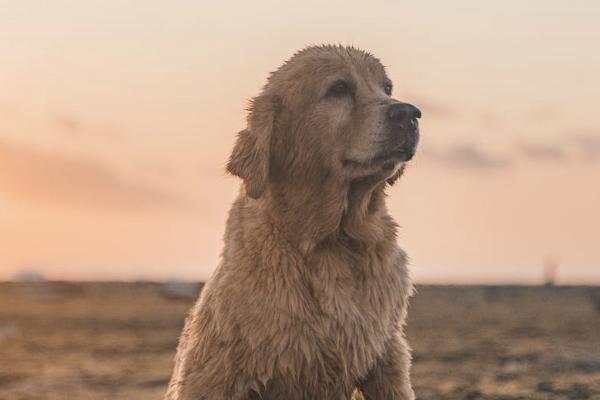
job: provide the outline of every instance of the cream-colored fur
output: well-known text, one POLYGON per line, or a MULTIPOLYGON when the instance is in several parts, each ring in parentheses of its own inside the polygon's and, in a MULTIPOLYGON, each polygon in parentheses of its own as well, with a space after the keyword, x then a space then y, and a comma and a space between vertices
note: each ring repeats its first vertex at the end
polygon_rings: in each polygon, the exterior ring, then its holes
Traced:
POLYGON ((383 90, 388 78, 379 61, 366 52, 342 46, 319 46, 301 50, 270 76, 261 94, 250 103, 247 129, 241 131, 227 167, 229 172, 243 179, 244 185, 230 212, 225 233, 222 260, 188 316, 180 340, 173 374, 167 393, 166 400, 244 400, 248 399, 325 400, 348 400, 356 390, 369 400, 414 400, 409 378, 410 354, 402 329, 412 285, 406 265, 406 255, 396 244, 397 226, 386 210, 384 189, 401 175, 405 162, 395 159, 379 162, 376 156, 386 129, 382 117, 384 107, 394 101, 383 90), (340 79, 353 82, 352 93, 332 94, 327 88, 340 79))

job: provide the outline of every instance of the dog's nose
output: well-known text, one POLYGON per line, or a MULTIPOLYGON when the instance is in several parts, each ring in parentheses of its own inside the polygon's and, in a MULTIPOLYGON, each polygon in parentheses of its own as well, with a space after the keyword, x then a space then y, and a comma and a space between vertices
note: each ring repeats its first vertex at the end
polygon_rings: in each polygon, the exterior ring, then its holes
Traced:
POLYGON ((411 104, 405 103, 396 103, 389 105, 386 113, 387 119, 392 123, 401 125, 407 122, 415 120, 421 117, 421 111, 415 106, 411 104))

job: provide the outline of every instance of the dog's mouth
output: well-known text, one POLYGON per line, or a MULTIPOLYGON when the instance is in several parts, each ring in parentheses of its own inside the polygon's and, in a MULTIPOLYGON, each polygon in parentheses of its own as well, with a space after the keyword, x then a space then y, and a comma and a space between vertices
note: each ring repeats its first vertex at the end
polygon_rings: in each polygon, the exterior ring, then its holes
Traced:
POLYGON ((411 160, 415 156, 416 147, 406 148, 400 147, 395 149, 382 152, 377 155, 369 161, 359 161, 351 159, 344 159, 342 163, 346 166, 366 168, 380 167, 383 169, 392 169, 399 163, 411 160))
POLYGON ((409 129, 402 129, 401 133, 396 133, 388 145, 385 145, 383 150, 374 158, 374 162, 385 162, 395 161, 403 162, 410 161, 415 155, 419 139, 419 132, 418 125, 415 121, 409 129))
POLYGON ((397 144, 393 143, 387 146, 379 153, 374 157, 372 162, 376 164, 379 163, 388 163, 396 161, 399 162, 406 162, 411 160, 415 155, 419 139, 419 134, 418 129, 414 129, 408 131, 403 134, 404 137, 401 143, 397 144))
POLYGON ((374 157, 364 161, 360 161, 355 159, 344 159, 342 163, 346 166, 367 168, 380 167, 387 169, 393 168, 397 163, 410 161, 415 155, 419 139, 419 130, 417 128, 404 131, 401 135, 400 143, 397 141, 399 136, 395 136, 391 141, 384 142, 382 148, 374 157))
POLYGON ((373 164, 384 163, 388 163, 391 161, 396 161, 403 162, 410 161, 414 156, 416 152, 416 146, 402 146, 391 150, 385 151, 379 154, 374 158, 372 162, 373 164))

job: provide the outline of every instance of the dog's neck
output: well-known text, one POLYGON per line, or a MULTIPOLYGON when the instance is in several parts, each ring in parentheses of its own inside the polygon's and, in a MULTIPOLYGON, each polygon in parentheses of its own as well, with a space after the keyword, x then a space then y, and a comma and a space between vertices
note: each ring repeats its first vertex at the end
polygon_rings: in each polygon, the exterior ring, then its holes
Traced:
POLYGON ((295 182, 295 185, 273 185, 263 200, 263 211, 272 216, 271 221, 280 232, 303 254, 307 254, 326 241, 336 240, 350 242, 359 246, 370 246, 382 238, 388 226, 384 226, 385 222, 392 222, 384 220, 387 215, 385 204, 385 191, 386 182, 378 177, 366 177, 346 183, 334 182, 328 177, 322 177, 322 182, 295 182))
POLYGON ((386 182, 372 177, 368 177, 363 179, 352 182, 347 192, 347 204, 343 214, 338 230, 339 234, 352 240, 358 243, 368 245, 377 242, 382 236, 382 218, 388 215, 385 203, 385 194, 386 182))

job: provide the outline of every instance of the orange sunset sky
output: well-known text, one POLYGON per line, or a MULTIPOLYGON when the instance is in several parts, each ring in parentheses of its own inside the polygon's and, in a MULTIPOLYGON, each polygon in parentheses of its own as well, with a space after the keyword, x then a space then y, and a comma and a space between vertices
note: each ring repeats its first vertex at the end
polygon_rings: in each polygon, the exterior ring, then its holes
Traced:
POLYGON ((241 2, 88 0, 82 1, 0 0, 0 279, 12 279, 18 271, 35 270, 52 279, 206 279, 217 264, 226 213, 238 189, 238 181, 223 172, 236 132, 244 127, 244 109, 250 96, 256 95, 268 74, 298 49, 310 44, 331 43, 351 44, 369 50, 382 60, 395 84, 395 96, 422 108, 422 143, 404 178, 390 191, 389 208, 402 227, 399 241, 411 256, 413 273, 418 282, 453 283, 507 282, 540 283, 545 260, 559 263, 558 283, 600 283, 600 1, 369 1, 256 1, 241 2))

